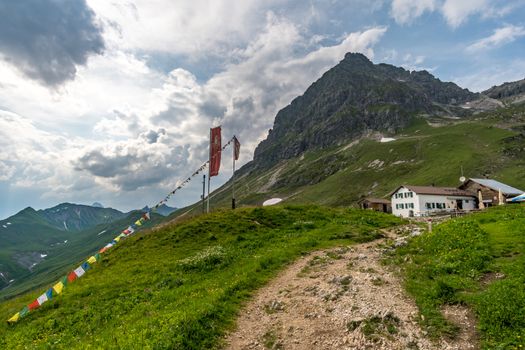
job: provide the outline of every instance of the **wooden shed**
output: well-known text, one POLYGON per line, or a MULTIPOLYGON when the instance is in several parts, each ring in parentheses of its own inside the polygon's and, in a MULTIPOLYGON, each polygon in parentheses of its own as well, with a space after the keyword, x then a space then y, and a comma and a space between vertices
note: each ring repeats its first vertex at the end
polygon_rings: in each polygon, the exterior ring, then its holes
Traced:
POLYGON ((478 179, 470 178, 458 187, 461 189, 475 194, 478 200, 478 202, 483 201, 483 207, 493 206, 506 203, 508 198, 512 198, 525 192, 513 187, 492 179, 478 179), (500 193, 501 191, 501 198, 500 199, 500 193))
POLYGON ((358 202, 360 208, 365 209, 373 210, 387 213, 391 213, 392 211, 391 204, 390 200, 379 198, 366 197, 361 199, 358 202))

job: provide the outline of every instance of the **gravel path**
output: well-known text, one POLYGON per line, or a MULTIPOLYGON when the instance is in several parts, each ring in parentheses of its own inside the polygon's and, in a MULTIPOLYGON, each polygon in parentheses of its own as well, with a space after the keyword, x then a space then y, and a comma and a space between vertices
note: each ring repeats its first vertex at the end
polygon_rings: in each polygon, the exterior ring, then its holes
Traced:
MULTIPOLYGON (((226 337, 226 349, 438 349, 477 349, 470 336, 459 336, 455 342, 448 341, 430 342, 417 324, 418 314, 417 307, 404 291, 397 276, 391 271, 392 267, 381 265, 385 242, 385 238, 374 242, 316 252, 302 258, 290 266, 266 286, 259 290, 251 302, 246 305, 237 321, 237 329, 226 337)), ((388 233, 394 239, 398 238, 392 233, 388 233)))

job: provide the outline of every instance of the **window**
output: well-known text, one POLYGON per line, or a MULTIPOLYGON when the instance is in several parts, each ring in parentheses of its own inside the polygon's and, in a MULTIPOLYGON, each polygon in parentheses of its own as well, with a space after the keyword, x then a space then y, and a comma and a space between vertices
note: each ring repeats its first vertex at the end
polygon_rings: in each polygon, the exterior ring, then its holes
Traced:
POLYGON ((464 200, 465 203, 469 203, 469 200, 464 200))
POLYGON ((413 209, 414 209, 414 203, 410 203, 410 208, 413 209))
POLYGON ((426 210, 427 209, 431 209, 431 204, 427 202, 428 203, 425 203, 426 210))
POLYGON ((435 209, 436 207, 435 203, 431 203, 432 209, 435 209))

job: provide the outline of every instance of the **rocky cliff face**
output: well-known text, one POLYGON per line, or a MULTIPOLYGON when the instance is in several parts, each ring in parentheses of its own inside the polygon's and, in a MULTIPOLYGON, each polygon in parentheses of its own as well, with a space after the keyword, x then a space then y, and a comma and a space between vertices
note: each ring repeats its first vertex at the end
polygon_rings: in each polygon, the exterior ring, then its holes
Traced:
POLYGON ((309 149, 322 148, 346 142, 369 132, 382 132, 393 133, 409 125, 415 116, 423 114, 450 114, 451 109, 457 108, 462 103, 475 99, 477 95, 452 83, 444 83, 426 71, 410 72, 405 69, 386 64, 374 64, 362 54, 348 53, 340 63, 328 71, 317 81, 310 86, 303 95, 293 100, 290 105, 279 111, 275 119, 274 126, 270 131, 267 139, 261 142, 256 149, 252 166, 266 168, 271 166, 283 159, 294 158, 309 149))
POLYGON ((523 79, 518 81, 505 83, 499 86, 495 86, 483 92, 483 94, 491 98, 492 98, 512 103, 525 101, 525 79, 523 79))

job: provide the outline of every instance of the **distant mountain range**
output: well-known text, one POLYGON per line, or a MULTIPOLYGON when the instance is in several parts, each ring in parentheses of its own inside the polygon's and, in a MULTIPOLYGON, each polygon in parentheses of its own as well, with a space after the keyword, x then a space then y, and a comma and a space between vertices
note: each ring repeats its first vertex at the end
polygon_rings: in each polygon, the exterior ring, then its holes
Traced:
MULTIPOLYGON (((128 213, 123 213, 115 209, 102 207, 102 205, 91 206, 68 203, 63 203, 54 207, 41 210, 35 210, 29 207, 4 220, 0 220, 0 290, 8 285, 21 283, 25 280, 40 274, 43 267, 53 270, 58 266, 83 258, 82 254, 88 254, 98 248, 142 215, 142 211, 132 211, 128 213)), ((163 215, 176 209, 165 206, 161 210, 163 215)), ((163 221, 163 216, 154 213, 155 223, 163 221)))

